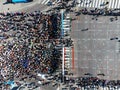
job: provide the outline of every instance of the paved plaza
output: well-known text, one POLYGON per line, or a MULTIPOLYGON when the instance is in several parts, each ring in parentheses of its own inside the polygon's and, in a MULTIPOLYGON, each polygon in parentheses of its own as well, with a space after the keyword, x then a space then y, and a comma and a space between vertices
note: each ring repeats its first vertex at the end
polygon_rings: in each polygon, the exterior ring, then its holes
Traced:
POLYGON ((117 20, 115 19, 116 17, 110 16, 101 16, 97 17, 95 16, 82 15, 75 17, 78 19, 72 22, 72 31, 71 35, 74 41, 75 55, 75 71, 78 76, 84 76, 85 73, 90 73, 94 76, 97 76, 97 74, 103 73, 105 74, 104 78, 103 76, 99 76, 99 78, 114 79, 120 79, 120 74, 119 76, 120 70, 119 71, 120 65, 120 50, 119 52, 120 46, 120 41, 119 43, 120 35, 120 17, 118 17, 117 16, 117 20), (88 30, 87 31, 83 31, 81 30, 85 29, 88 28, 88 30), (112 18, 114 19, 111 23, 110 19, 112 18), (117 36, 117 40, 112 38, 116 38, 117 36))

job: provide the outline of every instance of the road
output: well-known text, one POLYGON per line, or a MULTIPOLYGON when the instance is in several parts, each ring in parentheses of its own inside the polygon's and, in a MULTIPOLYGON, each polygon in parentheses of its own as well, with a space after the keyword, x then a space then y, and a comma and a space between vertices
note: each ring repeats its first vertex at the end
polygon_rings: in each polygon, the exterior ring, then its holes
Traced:
POLYGON ((78 4, 79 2, 78 7, 82 7, 93 8, 99 8, 108 7, 109 9, 120 8, 120 0, 77 0, 78 4))
MULTIPOLYGON (((92 20, 93 16, 84 15, 80 15, 80 16, 74 18, 77 18, 77 20, 73 21, 72 24, 72 30, 71 35, 74 41, 74 45, 75 59, 74 57, 75 64, 75 68, 74 72, 75 72, 77 76, 86 76, 83 74, 87 73, 91 73, 93 76, 97 76, 97 74, 102 73, 106 74, 105 75, 104 77, 102 76, 98 76, 99 78, 112 79, 118 79, 120 78, 119 71, 120 73, 119 67, 120 69, 120 51, 119 53, 120 46, 120 42, 118 42, 118 40, 110 40, 111 38, 118 37, 119 40, 120 38, 120 17, 116 17, 119 19, 117 20, 114 19, 112 23, 110 20, 110 18, 115 18, 112 16, 99 16, 96 21, 96 19, 92 20), (80 30, 85 29, 88 28, 88 30, 86 31, 82 31, 80 30)), ((73 17, 75 16, 71 16, 73 17)))
POLYGON ((41 0, 33 0, 33 2, 25 3, 21 3, 11 4, 7 4, 3 5, 4 2, 5 4, 5 0, 1 0, 0 3, 0 9, 1 11, 0 12, 12 12, 24 10, 29 10, 27 11, 31 10, 30 11, 38 10, 38 8, 41 10, 43 10, 50 7, 48 7, 48 6, 43 3, 43 5, 41 0), (32 9, 30 8, 33 7, 32 9))

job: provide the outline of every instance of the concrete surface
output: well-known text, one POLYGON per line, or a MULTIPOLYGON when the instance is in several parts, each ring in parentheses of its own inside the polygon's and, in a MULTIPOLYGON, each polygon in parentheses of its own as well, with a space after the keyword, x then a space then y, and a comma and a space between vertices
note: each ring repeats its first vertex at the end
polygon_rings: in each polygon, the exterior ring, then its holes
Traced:
MULTIPOLYGON (((106 74, 105 75, 103 78, 103 76, 99 76, 99 78, 112 79, 120 79, 120 64, 120 51, 119 53, 120 46, 120 42, 117 41, 119 40, 110 40, 110 38, 118 37, 120 40, 120 18, 119 16, 117 21, 115 20, 112 22, 110 22, 110 18, 115 18, 112 16, 102 16, 98 17, 98 20, 92 20, 93 16, 84 15, 80 15, 80 16, 74 18, 77 18, 77 20, 73 21, 72 24, 72 31, 71 35, 74 41, 75 55, 75 68, 74 72, 75 72, 77 76, 84 76, 85 73, 90 73, 94 75, 92 76, 97 76, 97 74, 102 73, 106 74), (84 29, 87 28, 90 30, 86 31, 82 31, 80 30, 84 29)), ((71 16, 73 17, 75 16, 71 16)))

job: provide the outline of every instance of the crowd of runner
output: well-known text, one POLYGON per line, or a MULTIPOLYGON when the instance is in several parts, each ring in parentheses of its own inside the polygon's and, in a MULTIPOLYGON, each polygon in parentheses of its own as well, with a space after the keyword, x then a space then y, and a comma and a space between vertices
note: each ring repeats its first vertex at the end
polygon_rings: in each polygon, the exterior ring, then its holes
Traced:
POLYGON ((20 12, 12 13, 0 13, 0 61, 1 75, 4 77, 12 72, 14 74, 14 78, 16 76, 20 76, 31 73, 37 72, 46 73, 50 73, 54 71, 58 66, 60 62, 61 52, 54 47, 59 44, 61 43, 59 41, 60 37, 60 14, 56 14, 52 15, 53 14, 47 15, 49 14, 43 14, 39 11, 35 11, 31 13, 20 12))

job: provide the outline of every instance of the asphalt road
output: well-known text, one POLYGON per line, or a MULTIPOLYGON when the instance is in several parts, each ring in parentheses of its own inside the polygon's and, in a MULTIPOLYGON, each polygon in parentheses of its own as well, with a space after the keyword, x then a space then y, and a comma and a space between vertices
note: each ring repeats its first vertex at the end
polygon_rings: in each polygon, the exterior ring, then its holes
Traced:
MULTIPOLYGON (((120 77, 120 69, 119 71, 120 65, 120 51, 119 53, 120 46, 120 42, 117 41, 120 39, 120 17, 116 17, 119 19, 117 20, 114 19, 112 23, 110 20, 110 18, 115 18, 112 16, 99 16, 96 21, 96 19, 92 20, 93 16, 84 15, 80 15, 80 16, 74 18, 77 18, 77 20, 73 21, 72 24, 72 30, 71 35, 74 41, 74 45, 75 51, 74 49, 75 55, 75 59, 74 57, 75 63, 75 74, 78 76, 86 76, 83 74, 87 73, 91 73, 93 76, 97 76, 97 74, 102 73, 106 74, 105 75, 104 77, 102 76, 98 76, 99 78, 112 79, 119 79, 120 77), (110 40, 111 38, 115 38, 113 37, 118 37, 118 40, 110 40), (88 27, 88 30, 84 30, 82 29, 87 29, 88 27), (82 30, 84 31, 81 31, 82 30)), ((75 16, 71 16, 73 17, 75 16)))
POLYGON ((1 0, 0 3, 0 12, 13 12, 18 11, 25 10, 29 12, 30 11, 39 10, 37 9, 43 10, 50 7, 46 6, 48 5, 42 4, 41 5, 42 0, 33 0, 33 2, 25 3, 21 3, 11 4, 7 4, 3 5, 4 2, 5 4, 5 0, 1 0), (31 9, 31 7, 32 7, 32 8, 31 9))

